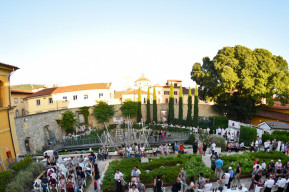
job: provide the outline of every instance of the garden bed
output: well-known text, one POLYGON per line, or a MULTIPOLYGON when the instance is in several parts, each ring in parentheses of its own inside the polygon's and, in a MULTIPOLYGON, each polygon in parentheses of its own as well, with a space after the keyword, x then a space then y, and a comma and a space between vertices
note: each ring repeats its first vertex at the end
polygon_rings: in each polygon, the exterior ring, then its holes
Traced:
POLYGON ((131 177, 131 172, 134 166, 138 166, 141 172, 141 181, 148 186, 152 184, 154 179, 157 175, 161 175, 163 182, 167 185, 173 184, 176 180, 176 179, 182 168, 185 170, 188 176, 188 181, 190 176, 194 176, 197 177, 200 172, 204 173, 205 177, 212 179, 214 178, 214 172, 211 171, 210 168, 206 167, 202 160, 202 156, 198 155, 188 154, 182 155, 178 154, 180 155, 174 156, 161 157, 157 159, 149 159, 149 163, 141 163, 140 159, 137 158, 117 160, 111 162, 109 167, 105 174, 103 181, 103 190, 107 192, 108 191, 115 191, 115 185, 114 174, 118 168, 124 175, 124 180, 128 183, 131 177))

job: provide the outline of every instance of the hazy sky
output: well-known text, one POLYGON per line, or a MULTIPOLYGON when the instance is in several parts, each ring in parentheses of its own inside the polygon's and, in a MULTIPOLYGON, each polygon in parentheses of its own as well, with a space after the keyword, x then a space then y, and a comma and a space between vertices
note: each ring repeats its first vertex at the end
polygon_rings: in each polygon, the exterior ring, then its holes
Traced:
POLYGON ((207 56, 212 57, 224 46, 244 45, 252 49, 259 48, 267 49, 276 55, 280 55, 289 61, 289 1, 250 0, 234 1, 230 0, 224 1, 202 1, 150 0, 142 1, 132 0, 128 1, 66 0, 34 1, 30 0, 8 1, 0 0, 0 62, 18 66, 20 69, 12 75, 11 84, 31 83, 38 84, 54 84, 65 85, 102 82, 110 81, 119 87, 129 82, 133 82, 143 73, 154 83, 164 84, 167 79, 178 79, 183 80, 185 86, 194 85, 189 75, 194 62, 201 62, 202 57, 207 56))

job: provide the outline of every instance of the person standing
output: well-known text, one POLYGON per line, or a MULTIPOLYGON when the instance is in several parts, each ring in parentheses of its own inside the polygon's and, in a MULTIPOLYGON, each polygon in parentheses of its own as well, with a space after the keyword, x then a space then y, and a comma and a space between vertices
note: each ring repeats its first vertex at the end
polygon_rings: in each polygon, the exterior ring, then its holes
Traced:
POLYGON ((177 142, 174 144, 174 148, 175 154, 178 154, 178 150, 179 150, 178 146, 178 142, 177 142))
POLYGON ((179 177, 175 183, 174 183, 172 188, 171 191, 173 192, 177 192, 181 191, 182 187, 181 180, 179 177))
POLYGON ((96 187, 93 189, 96 191, 100 191, 101 190, 100 185, 100 171, 98 167, 98 164, 94 164, 94 171, 93 175, 94 179, 94 182, 96 182, 96 187))
POLYGON ((178 178, 182 179, 181 180, 181 183, 183 187, 182 190, 185 191, 186 182, 187 176, 184 170, 182 169, 180 174, 179 172, 178 178))
POLYGON ((232 181, 234 176, 234 173, 231 166, 230 168, 229 166, 228 171, 228 172, 230 175, 228 186, 229 189, 230 187, 230 185, 232 181))
POLYGON ((196 154, 198 149, 198 143, 196 139, 193 143, 193 153, 196 154))
POLYGON ((137 188, 139 192, 145 192, 145 186, 142 182, 141 184, 141 180, 138 180, 137 188))
POLYGON ((259 141, 258 138, 255 142, 255 152, 258 152, 259 145, 259 141))
POLYGON ((240 180, 241 170, 241 166, 240 162, 239 162, 235 172, 235 177, 232 185, 234 185, 237 180, 238 180, 238 185, 240 185, 240 180))
POLYGON ((204 157, 205 156, 207 148, 207 144, 205 140, 203 143, 203 150, 202 148, 203 152, 204 157))
POLYGON ((264 192, 271 192, 271 190, 274 184, 274 180, 272 179, 272 175, 270 175, 268 180, 265 181, 264 185, 265 189, 264 192))
POLYGON ((190 183, 188 187, 188 192, 194 192, 195 187, 196 185, 195 186, 195 181, 194 176, 191 176, 190 179, 190 183))
POLYGON ((115 174, 114 178, 116 181, 116 192, 121 192, 122 191, 122 187, 121 183, 123 179, 123 174, 118 170, 120 169, 117 169, 115 174))
POLYGON ((215 177, 218 179, 220 179, 221 173, 222 173, 223 161, 222 162, 220 155, 218 159, 216 162, 216 166, 215 177))
POLYGON ((131 156, 132 146, 131 148, 128 144, 126 151, 127 151, 127 158, 129 159, 131 156))
POLYGON ((215 152, 216 145, 214 141, 213 141, 211 146, 212 148, 212 154, 216 153, 215 152))
POLYGON ((154 192, 162 192, 163 182, 161 179, 161 176, 159 175, 158 174, 154 180, 154 192))
MULTIPOLYGON (((286 184, 286 180, 284 174, 281 179, 277 181, 276 186, 277 184, 278 188, 277 192, 283 192, 284 190, 284 188, 286 184)), ((288 189, 288 186, 287 187, 288 189)))

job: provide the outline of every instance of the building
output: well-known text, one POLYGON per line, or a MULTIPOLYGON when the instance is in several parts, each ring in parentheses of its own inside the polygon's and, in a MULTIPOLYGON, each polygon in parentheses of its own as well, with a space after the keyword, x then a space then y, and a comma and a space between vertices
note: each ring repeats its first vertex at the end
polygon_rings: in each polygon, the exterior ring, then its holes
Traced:
POLYGON ((16 157, 19 153, 19 149, 14 120, 14 113, 13 108, 11 104, 10 83, 10 77, 13 73, 15 71, 20 68, 2 63, 0 63, 0 165, 0 170, 5 170, 11 160, 16 157))
POLYGON ((287 123, 289 126, 289 104, 285 105, 280 105, 282 104, 278 101, 275 101, 273 106, 271 107, 266 106, 254 116, 252 118, 252 123, 253 125, 257 125, 262 122, 266 121, 279 122, 287 123))
POLYGON ((15 118, 25 116, 26 112, 26 109, 24 101, 25 98, 33 93, 32 91, 28 91, 17 89, 11 89, 11 102, 12 106, 15 106, 14 109, 15 118))
POLYGON ((30 95, 24 99, 25 104, 27 113, 27 115, 46 112, 50 111, 66 109, 77 108, 85 106, 91 106, 95 105, 97 100, 101 100, 105 101, 110 104, 114 104, 114 92, 111 87, 112 83, 95 83, 93 84, 89 84, 75 85, 60 87, 47 88, 30 95))
POLYGON ((267 121, 265 121, 258 124, 258 126, 263 129, 264 134, 265 133, 270 133, 270 134, 274 132, 275 131, 289 131, 289 125, 283 122, 267 121))

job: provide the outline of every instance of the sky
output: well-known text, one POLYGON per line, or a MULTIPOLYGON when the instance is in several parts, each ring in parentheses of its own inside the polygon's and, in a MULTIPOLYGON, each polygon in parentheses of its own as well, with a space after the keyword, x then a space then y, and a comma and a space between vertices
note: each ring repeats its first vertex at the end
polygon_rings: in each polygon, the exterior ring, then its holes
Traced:
POLYGON ((148 0, 144 1, 128 0, 103 1, 99 0, 51 0, 47 1, 31 0, 8 1, 0 0, 0 61, 21 68, 11 76, 11 84, 44 84, 49 85, 56 84, 60 86, 90 83, 107 82, 112 82, 117 90, 130 85, 143 74, 155 84, 163 84, 169 79, 183 80, 183 86, 195 86, 190 77, 190 73, 195 62, 201 62, 203 57, 208 56, 213 59, 219 49, 228 46, 242 45, 252 49, 259 48, 264 48, 270 51, 275 55, 281 55, 284 59, 289 60, 289 11, 289 1, 251 0, 234 1, 230 0, 224 1, 164 0, 148 0))

